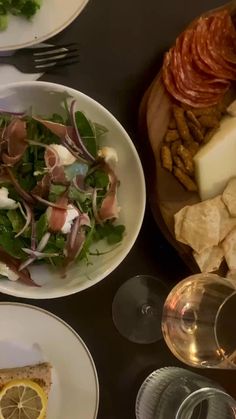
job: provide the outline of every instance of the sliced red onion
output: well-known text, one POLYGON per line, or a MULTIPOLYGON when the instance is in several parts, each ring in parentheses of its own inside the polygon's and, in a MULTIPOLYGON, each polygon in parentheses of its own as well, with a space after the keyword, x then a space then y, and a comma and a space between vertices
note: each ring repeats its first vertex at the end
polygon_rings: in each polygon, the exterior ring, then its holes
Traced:
POLYGON ((36 248, 36 225, 33 211, 32 213, 31 220, 31 248, 34 252, 36 248))
POLYGON ((83 248, 83 246, 85 242, 86 236, 84 230, 80 230, 79 235, 79 244, 78 249, 74 258, 75 260, 78 257, 81 252, 83 248))
POLYGON ((48 232, 44 234, 37 247, 37 251, 40 252, 42 252, 46 246, 49 240, 51 235, 50 232, 48 232))
POLYGON ((35 261, 35 257, 30 257, 32 258, 28 258, 26 261, 22 262, 20 266, 19 267, 19 271, 21 271, 27 267, 35 261))
POLYGON ((96 221, 100 224, 102 223, 102 222, 99 216, 97 206, 97 190, 98 189, 94 188, 92 198, 92 207, 94 216, 96 221))
POLYGON ((47 206, 48 206, 59 209, 63 210, 67 210, 67 206, 63 206, 49 201, 35 194, 32 194, 33 197, 40 202, 46 205, 47 206))
MULTIPOLYGON (((45 247, 47 244, 50 237, 50 233, 45 233, 45 234, 41 240, 38 246, 36 251, 38 252, 42 252, 42 251, 45 247)), ((27 259, 26 261, 22 262, 19 268, 20 271, 24 269, 34 262, 37 257, 36 255, 27 259)))
POLYGON ((71 249, 73 249, 76 240, 80 225, 80 217, 78 216, 75 220, 71 229, 71 231, 69 239, 69 244, 71 249))
POLYGON ((84 226, 91 227, 91 221, 87 213, 82 213, 80 216, 80 226, 84 226))
POLYGON ((47 257, 52 258, 50 257, 55 257, 59 256, 59 253, 53 253, 41 252, 36 250, 32 250, 27 248, 22 248, 23 251, 28 254, 32 257, 39 258, 43 258, 47 257))
POLYGON ((91 161, 95 161, 95 159, 87 149, 84 144, 80 135, 76 122, 75 114, 75 110, 76 100, 73 100, 71 104, 70 111, 72 123, 75 130, 76 135, 75 138, 77 140, 77 144, 83 151, 84 157, 89 160, 91 161))
POLYGON ((26 116, 26 112, 25 111, 23 112, 14 112, 10 111, 0 108, 0 114, 4 114, 13 116, 17 116, 21 117, 26 116))
POLYGON ((2 155, 2 160, 6 165, 10 167, 11 166, 13 166, 21 160, 22 156, 22 154, 19 154, 15 156, 10 156, 7 154, 3 152, 2 155))
POLYGON ((34 204, 35 202, 32 196, 28 193, 22 188, 13 174, 10 168, 8 167, 6 167, 6 170, 9 176, 11 181, 15 187, 16 190, 19 194, 26 202, 30 204, 34 204))
POLYGON ((0 247, 0 260, 4 263, 14 272, 18 275, 19 275, 19 281, 31 286, 38 286, 39 288, 39 285, 35 283, 32 279, 28 270, 24 268, 20 270, 19 271, 20 262, 19 260, 11 256, 5 252, 5 250, 0 247))
POLYGON ((93 188, 89 187, 88 189, 84 189, 80 188, 80 186, 78 184, 77 179, 78 175, 72 179, 73 186, 80 192, 85 195, 90 196, 93 194, 93 188))
POLYGON ((69 133, 67 133, 64 139, 61 140, 62 144, 62 146, 63 144, 77 160, 79 160, 84 163, 88 164, 88 161, 84 158, 81 155, 82 152, 79 149, 75 144, 68 134, 69 133))
POLYGON ((22 229, 15 235, 16 238, 23 234, 26 229, 27 229, 31 222, 32 218, 32 211, 28 204, 24 201, 21 203, 24 205, 26 212, 26 216, 23 212, 21 205, 19 205, 19 207, 24 217, 26 218, 26 222, 22 229))

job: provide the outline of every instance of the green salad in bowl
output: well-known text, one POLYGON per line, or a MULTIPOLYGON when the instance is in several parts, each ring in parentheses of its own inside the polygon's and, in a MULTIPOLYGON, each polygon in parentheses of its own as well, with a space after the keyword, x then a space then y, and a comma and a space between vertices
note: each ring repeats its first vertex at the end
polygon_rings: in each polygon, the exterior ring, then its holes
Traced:
POLYGON ((14 281, 18 280, 32 286, 38 286, 31 277, 29 268, 36 264, 48 264, 59 269, 63 273, 72 264, 85 260, 89 263, 91 245, 101 240, 106 240, 108 253, 121 242, 125 233, 125 226, 118 222, 120 209, 117 198, 119 183, 115 168, 118 162, 118 157, 115 148, 102 145, 100 141, 107 131, 104 126, 88 119, 83 111, 76 110, 76 101, 72 100, 69 105, 65 100, 65 117, 55 113, 46 118, 33 115, 0 111, 0 274, 14 281))
POLYGON ((41 0, 0 0, 0 30, 4 30, 7 28, 8 24, 8 18, 9 14, 12 14, 17 16, 21 16, 27 19, 31 19, 37 12, 40 8, 41 4, 41 0))

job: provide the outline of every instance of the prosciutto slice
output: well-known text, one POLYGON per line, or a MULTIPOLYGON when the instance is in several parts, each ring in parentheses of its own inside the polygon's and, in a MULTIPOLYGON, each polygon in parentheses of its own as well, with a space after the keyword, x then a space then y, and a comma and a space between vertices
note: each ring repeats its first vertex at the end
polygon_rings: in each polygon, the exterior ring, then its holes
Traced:
POLYGON ((4 139, 7 145, 7 150, 3 151, 2 158, 3 162, 7 164, 13 165, 19 162, 26 150, 28 145, 26 141, 27 135, 26 122, 18 118, 14 118, 7 127, 4 132, 4 139))
POLYGON ((55 232, 59 232, 62 228, 64 225, 66 220, 68 199, 67 196, 63 195, 56 201, 56 205, 65 207, 65 209, 53 207, 48 208, 49 214, 49 227, 50 231, 55 232))
POLYGON ((31 286, 35 286, 39 287, 40 286, 33 281, 29 272, 26 268, 20 271, 19 269, 21 262, 17 259, 11 256, 7 253, 0 246, 0 258, 1 262, 5 263, 8 267, 10 269, 16 274, 19 276, 19 281, 31 286))

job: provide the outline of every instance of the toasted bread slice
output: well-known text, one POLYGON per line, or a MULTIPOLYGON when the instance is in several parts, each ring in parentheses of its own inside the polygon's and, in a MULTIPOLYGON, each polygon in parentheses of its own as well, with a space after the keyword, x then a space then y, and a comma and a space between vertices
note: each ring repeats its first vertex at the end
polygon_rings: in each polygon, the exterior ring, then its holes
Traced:
POLYGON ((0 370, 0 391, 9 381, 17 379, 28 379, 33 381, 40 385, 43 389, 48 397, 51 386, 51 365, 47 362, 43 363, 16 368, 4 369, 0 370))

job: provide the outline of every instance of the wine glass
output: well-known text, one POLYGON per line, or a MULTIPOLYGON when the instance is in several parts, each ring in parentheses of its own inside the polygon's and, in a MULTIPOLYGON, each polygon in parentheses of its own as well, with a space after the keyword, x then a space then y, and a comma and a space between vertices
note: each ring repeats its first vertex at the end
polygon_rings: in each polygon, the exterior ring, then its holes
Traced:
POLYGON ((135 343, 141 343, 145 344, 152 343, 162 338, 161 322, 163 306, 169 290, 165 284, 154 276, 146 275, 137 275, 121 285, 114 298, 112 306, 112 313, 114 324, 122 336, 135 343))
POLYGON ((230 279, 223 278, 214 274, 198 274, 189 277, 177 284, 172 290, 165 301, 162 320, 162 329, 164 338, 169 348, 178 359, 191 366, 230 369, 236 368, 236 328, 235 324, 236 320, 236 282, 230 279))

